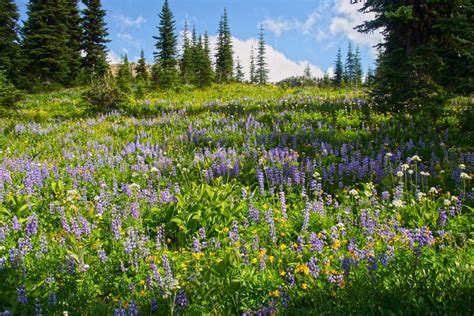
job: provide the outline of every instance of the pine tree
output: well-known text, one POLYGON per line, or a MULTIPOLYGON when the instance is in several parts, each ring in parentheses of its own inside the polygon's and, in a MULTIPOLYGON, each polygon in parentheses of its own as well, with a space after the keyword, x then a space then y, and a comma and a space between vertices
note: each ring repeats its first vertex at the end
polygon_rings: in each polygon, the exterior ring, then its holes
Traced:
POLYGON ((361 32, 370 33, 383 28, 384 41, 377 47, 381 49, 378 60, 375 83, 372 91, 372 95, 380 110, 396 112, 409 112, 416 113, 420 112, 436 117, 442 114, 445 98, 457 93, 468 95, 474 92, 474 33, 474 2, 470 0, 428 1, 408 1, 366 0, 362 8, 361 12, 370 12, 376 17, 372 20, 366 21, 356 28, 361 32))
POLYGON ((215 75, 212 68, 211 52, 210 47, 209 37, 206 30, 204 34, 203 45, 202 57, 203 59, 202 68, 199 74, 201 83, 200 86, 202 87, 209 86, 212 84, 215 75))
POLYGON ((250 83, 256 83, 257 81, 255 69, 255 65, 254 48, 252 44, 251 48, 250 57, 250 70, 249 79, 250 83))
POLYGON ((312 76, 310 68, 309 63, 307 63, 304 70, 303 74, 303 78, 307 80, 309 80, 313 77, 312 76))
POLYGON ((143 81, 144 83, 148 82, 149 78, 148 68, 147 67, 143 49, 141 51, 139 60, 137 61, 137 65, 135 69, 136 76, 135 77, 137 81, 143 81))
POLYGON ((238 57, 236 61, 235 78, 238 83, 243 83, 244 81, 245 75, 243 71, 243 68, 240 62, 239 58, 238 57))
POLYGON ((177 37, 175 33, 175 23, 172 12, 169 6, 168 0, 165 0, 160 14, 159 15, 160 20, 158 28, 159 32, 158 36, 152 36, 156 41, 155 46, 157 50, 154 54, 156 63, 158 67, 154 68, 159 72, 154 76, 157 81, 156 84, 163 88, 170 88, 176 83, 177 75, 176 67, 177 63, 176 54, 177 56, 177 37))
POLYGON ((121 59, 121 63, 119 67, 116 79, 117 85, 120 91, 127 94, 131 92, 133 80, 133 77, 130 64, 128 58, 127 54, 124 54, 121 59))
POLYGON ((92 76, 96 75, 100 77, 105 76, 109 69, 107 61, 107 50, 106 45, 109 41, 107 38, 108 34, 106 24, 104 18, 107 12, 102 8, 100 0, 83 0, 83 2, 86 7, 83 12, 83 42, 82 47, 85 55, 83 59, 83 65, 86 71, 92 76))
POLYGON ((356 51, 354 55, 353 63, 354 73, 354 77, 353 84, 354 84, 356 88, 361 86, 362 84, 362 80, 363 74, 361 60, 359 48, 357 45, 356 51))
POLYGON ((193 49, 192 44, 188 36, 189 31, 188 30, 187 21, 185 21, 183 33, 183 38, 182 55, 180 61, 180 70, 182 82, 185 84, 190 84, 193 80, 193 71, 194 73, 193 64, 193 49))
POLYGON ((343 68, 341 51, 339 47, 338 50, 334 66, 334 71, 333 84, 338 87, 343 83, 344 72, 343 68))
POLYGON ((25 71, 30 84, 30 88, 35 88, 39 85, 57 87, 55 86, 66 84, 70 72, 69 67, 70 56, 67 48, 69 38, 67 26, 65 22, 65 8, 63 5, 63 0, 53 0, 49 1, 31 0, 28 5, 28 18, 23 27, 23 37, 22 48, 25 59, 25 71))
POLYGON ((348 47, 346 58, 346 61, 344 67, 344 79, 345 83, 351 86, 354 84, 354 77, 355 72, 354 65, 354 54, 353 54, 351 42, 349 42, 348 47))
POLYGON ((265 47, 264 32, 263 25, 261 25, 261 26, 259 34, 258 51, 257 49, 256 75, 258 84, 266 84, 268 79, 268 75, 269 71, 267 67, 266 59, 265 55, 266 51, 265 47))
POLYGON ((17 24, 19 17, 18 8, 13 0, 0 0, 0 24, 0 69, 5 72, 6 80, 12 81, 13 83, 18 84, 20 75, 19 70, 19 65, 18 63, 20 55, 20 51, 18 37, 18 24, 17 24))
POLYGON ((216 58, 216 73, 217 81, 223 83, 231 81, 233 76, 233 57, 232 38, 231 36, 227 12, 225 8, 224 13, 219 23, 218 36, 216 58))
POLYGON ((81 55, 82 43, 83 36, 81 23, 82 21, 79 13, 78 4, 78 0, 64 0, 65 16, 64 16, 67 29, 68 39, 68 45, 64 48, 68 50, 68 61, 69 71, 67 79, 67 84, 72 85, 76 84, 82 67, 82 59, 81 55))

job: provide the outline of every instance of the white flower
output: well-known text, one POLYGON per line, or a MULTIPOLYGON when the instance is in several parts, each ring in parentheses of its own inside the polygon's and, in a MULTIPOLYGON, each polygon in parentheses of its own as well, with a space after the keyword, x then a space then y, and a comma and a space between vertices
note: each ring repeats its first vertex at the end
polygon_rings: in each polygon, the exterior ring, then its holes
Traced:
POLYGON ((456 202, 460 199, 457 198, 459 197, 453 196, 451 197, 451 201, 456 202))
POLYGON ((408 172, 410 175, 413 174, 413 170, 408 170, 408 172))
POLYGON ((353 196, 357 196, 358 195, 358 191, 355 189, 351 189, 348 193, 353 196))
POLYGON ((431 173, 422 171, 419 173, 423 176, 430 176, 430 174, 431 173))
POLYGON ((158 172, 158 169, 156 167, 152 167, 150 170, 150 172, 154 173, 158 172))
POLYGON ((404 202, 401 200, 398 199, 393 201, 393 206, 397 208, 403 207, 404 206, 404 202))
POLYGON ((403 171, 408 170, 409 169, 409 165, 407 164, 403 164, 401 167, 403 171))
POLYGON ((444 200, 444 205, 447 206, 451 205, 451 201, 447 199, 444 200))
POLYGON ((445 174, 445 170, 440 170, 439 174, 440 173, 441 174, 445 174))
POLYGON ((422 192, 418 192, 417 195, 417 199, 418 201, 422 201, 426 196, 426 194, 422 192))
POLYGON ((385 156, 389 158, 393 156, 393 154, 389 152, 388 153, 387 152, 385 156))
POLYGON ((459 167, 460 170, 464 170, 466 168, 465 164, 460 164, 459 167))
POLYGON ((411 159, 411 160, 419 162, 421 161, 420 157, 418 155, 414 155, 411 159))
POLYGON ((398 171, 396 175, 398 176, 396 177, 403 177, 403 172, 402 171, 398 171))
POLYGON ((462 179, 471 180, 472 178, 471 176, 464 172, 463 171, 460 175, 461 180, 462 179))
POLYGON ((434 187, 431 187, 429 191, 429 193, 436 194, 438 194, 438 190, 434 187))

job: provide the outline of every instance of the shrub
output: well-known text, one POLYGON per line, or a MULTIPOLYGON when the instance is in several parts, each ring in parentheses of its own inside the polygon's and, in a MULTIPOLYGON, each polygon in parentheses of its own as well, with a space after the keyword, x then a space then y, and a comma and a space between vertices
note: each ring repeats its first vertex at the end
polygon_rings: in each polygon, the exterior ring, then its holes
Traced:
POLYGON ((127 97, 119 90, 111 76, 107 76, 102 78, 96 78, 92 80, 90 88, 88 89, 83 98, 94 107, 97 111, 106 111, 117 108, 127 97))
POLYGON ((9 107, 13 107, 21 98, 21 93, 8 79, 4 74, 4 72, 0 70, 0 106, 9 107))

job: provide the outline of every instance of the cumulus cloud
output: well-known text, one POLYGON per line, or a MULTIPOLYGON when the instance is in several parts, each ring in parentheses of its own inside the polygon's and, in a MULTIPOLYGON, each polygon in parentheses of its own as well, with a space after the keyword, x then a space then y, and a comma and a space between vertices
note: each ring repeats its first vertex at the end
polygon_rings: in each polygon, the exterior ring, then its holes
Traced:
POLYGON ((112 50, 107 52, 107 62, 110 64, 119 64, 121 62, 119 56, 112 50))
MULTIPOLYGON (((285 56, 284 54, 267 44, 266 47, 266 60, 270 71, 269 74, 269 82, 276 82, 291 76, 302 76, 305 68, 309 64, 312 75, 318 77, 324 76, 324 72, 319 66, 312 64, 305 60, 294 61, 285 56)), ((250 54, 252 47, 256 49, 258 45, 258 40, 254 38, 243 40, 233 37, 233 42, 234 58, 239 59, 243 67, 247 79, 249 79, 250 61, 250 54)), ((217 37, 212 35, 210 38, 211 47, 214 53, 216 47, 217 37)))
POLYGON ((146 19, 144 17, 140 16, 139 16, 134 19, 129 17, 122 14, 117 14, 112 17, 120 24, 120 25, 122 29, 123 29, 131 27, 139 27, 143 24, 146 23, 146 19))
POLYGON ((331 19, 330 28, 331 33, 335 34, 340 32, 345 34, 350 40, 361 46, 367 46, 371 48, 374 55, 376 51, 373 46, 381 42, 383 38, 381 32, 376 32, 369 34, 362 34, 355 30, 354 27, 361 24, 365 21, 374 19, 375 15, 372 13, 362 13, 357 10, 363 5, 361 1, 356 4, 351 4, 350 1, 344 0, 338 0, 336 4, 336 9, 337 15, 331 19))

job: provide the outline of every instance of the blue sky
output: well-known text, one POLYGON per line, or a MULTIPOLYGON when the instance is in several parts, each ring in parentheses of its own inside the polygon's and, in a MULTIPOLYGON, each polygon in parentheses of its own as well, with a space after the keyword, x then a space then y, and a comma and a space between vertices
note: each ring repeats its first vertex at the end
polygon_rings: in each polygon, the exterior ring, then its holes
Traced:
MULTIPOLYGON (((264 25, 267 44, 267 58, 270 68, 270 80, 275 81, 291 75, 301 75, 305 66, 309 63, 313 74, 319 76, 332 68, 338 46, 345 53, 349 41, 360 48, 364 70, 374 62, 375 54, 372 46, 381 40, 380 34, 363 35, 358 33, 352 28, 371 16, 357 12, 358 5, 351 5, 349 0, 295 0, 289 1, 272 0, 168 0, 176 22, 177 32, 182 30, 185 19, 191 25, 195 24, 198 34, 207 30, 213 42, 217 30, 218 22, 225 6, 228 12, 231 32, 234 38, 234 51, 248 73, 249 56, 252 45, 256 46, 259 26, 264 25)), ((106 18, 110 35, 109 59, 115 63, 123 53, 127 53, 132 62, 138 58, 140 49, 144 49, 147 60, 151 64, 154 48, 154 41, 152 36, 157 34, 158 17, 163 1, 159 0, 103 0, 103 6, 107 12, 106 18)), ((26 19, 26 8, 27 0, 17 0, 23 19, 26 19)))

